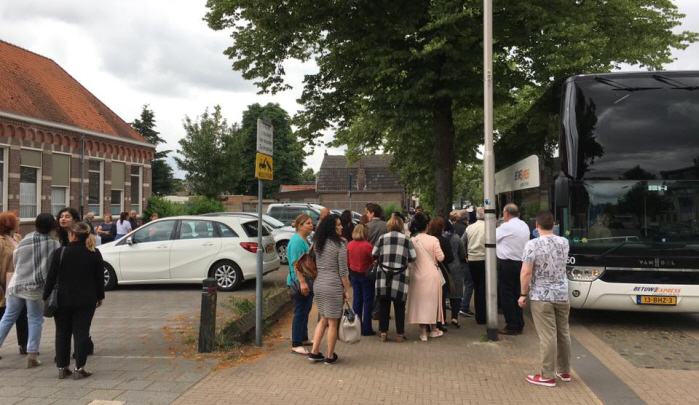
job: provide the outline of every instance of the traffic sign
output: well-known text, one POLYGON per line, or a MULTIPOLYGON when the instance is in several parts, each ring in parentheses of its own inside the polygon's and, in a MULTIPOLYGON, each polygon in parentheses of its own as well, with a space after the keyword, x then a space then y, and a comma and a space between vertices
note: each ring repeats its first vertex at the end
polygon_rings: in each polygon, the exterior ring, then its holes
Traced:
POLYGON ((255 173, 255 177, 262 180, 273 180, 273 157, 259 152, 256 154, 255 173))
POLYGON ((265 154, 271 157, 273 156, 273 127, 267 117, 258 118, 257 123, 257 152, 265 154))

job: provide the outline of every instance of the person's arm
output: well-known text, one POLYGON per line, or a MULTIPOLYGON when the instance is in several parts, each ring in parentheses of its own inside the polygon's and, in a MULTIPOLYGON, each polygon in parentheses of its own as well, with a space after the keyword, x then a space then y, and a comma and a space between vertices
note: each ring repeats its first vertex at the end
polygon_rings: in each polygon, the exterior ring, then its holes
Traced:
POLYGON ((445 255, 440 245, 440 243, 439 239, 435 238, 436 240, 434 244, 434 248, 433 252, 437 261, 441 262, 445 259, 445 255))
POLYGON ((410 239, 406 238, 407 239, 408 247, 408 262, 411 263, 415 261, 417 257, 417 254, 412 242, 410 239))
POLYGON ((457 248, 459 259, 460 259, 465 261, 467 258, 467 253, 463 243, 460 240, 458 244, 458 250, 457 248))
POLYGON ((496 243, 500 243, 505 237, 509 235, 510 231, 509 232, 509 227, 507 221, 500 226, 496 228, 496 243))
POLYGON ((349 277, 349 271, 347 265, 347 250, 345 244, 341 243, 338 255, 339 273, 343 286, 343 300, 348 302, 349 298, 349 290, 350 286, 349 277))
POLYGON ((60 257, 62 252, 64 248, 59 248, 54 251, 52 255, 50 268, 47 276, 43 296, 43 300, 45 301, 53 290, 55 286, 57 277, 58 270, 60 262, 60 257))
POLYGON ((520 283, 521 287, 520 296, 518 300, 518 305, 523 308, 526 304, 527 297, 529 292, 533 269, 533 263, 522 262, 520 277, 520 283))
POLYGON ((96 290, 97 288, 96 295, 97 300, 96 307, 100 307, 105 297, 104 282, 104 266, 103 259, 99 250, 95 250, 97 258, 95 265, 95 270, 92 272, 95 278, 96 290))

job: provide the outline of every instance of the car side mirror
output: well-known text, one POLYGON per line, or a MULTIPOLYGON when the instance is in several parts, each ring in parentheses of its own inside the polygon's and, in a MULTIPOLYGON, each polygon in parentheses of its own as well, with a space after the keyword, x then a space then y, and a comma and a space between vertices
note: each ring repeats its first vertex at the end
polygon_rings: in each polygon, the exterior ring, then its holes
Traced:
POLYGON ((133 239, 132 237, 128 237, 126 240, 126 244, 131 245, 133 245, 134 241, 133 243, 133 239))
POLYGON ((555 200, 557 208, 568 208, 569 204, 570 180, 562 174, 555 179, 555 200))

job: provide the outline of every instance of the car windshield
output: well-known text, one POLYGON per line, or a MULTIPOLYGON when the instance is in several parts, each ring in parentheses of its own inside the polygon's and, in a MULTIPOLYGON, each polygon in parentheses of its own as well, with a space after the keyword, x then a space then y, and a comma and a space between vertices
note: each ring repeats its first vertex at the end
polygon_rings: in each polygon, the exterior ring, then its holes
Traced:
MULTIPOLYGON (((241 224, 246 233, 248 237, 254 238, 258 237, 258 222, 256 221, 249 221, 251 222, 246 222, 242 224, 241 224)), ((262 229, 263 229, 262 234, 264 236, 269 236, 270 234, 268 231, 267 227, 263 226, 262 229)))
POLYGON ((264 214, 263 215, 263 221, 269 226, 274 229, 276 229, 286 226, 282 222, 268 215, 264 214))
POLYGON ((697 198, 699 194, 699 180, 619 180, 617 181, 587 181, 571 188, 571 202, 570 227, 567 236, 573 244, 606 244, 613 246, 624 243, 624 247, 665 244, 678 244, 682 246, 699 246, 699 223, 696 214, 699 209, 697 198))

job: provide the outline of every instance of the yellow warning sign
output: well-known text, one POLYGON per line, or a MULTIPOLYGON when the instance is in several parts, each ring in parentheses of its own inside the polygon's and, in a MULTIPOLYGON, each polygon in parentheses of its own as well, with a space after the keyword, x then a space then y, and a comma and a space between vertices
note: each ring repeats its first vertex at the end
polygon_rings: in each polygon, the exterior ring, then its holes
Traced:
POLYGON ((265 154, 257 152, 256 156, 255 171, 255 177, 259 179, 266 180, 273 180, 273 158, 265 154))

